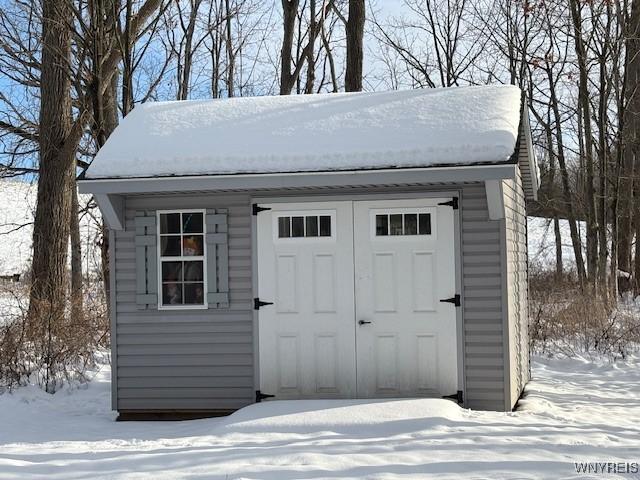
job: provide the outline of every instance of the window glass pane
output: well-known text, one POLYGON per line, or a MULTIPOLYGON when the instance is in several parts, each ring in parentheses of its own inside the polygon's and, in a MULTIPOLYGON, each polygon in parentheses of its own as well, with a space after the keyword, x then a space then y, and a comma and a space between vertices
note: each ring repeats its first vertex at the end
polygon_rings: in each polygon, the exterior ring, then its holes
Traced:
POLYGON ((330 237, 331 235, 331 216, 320 216, 319 219, 319 235, 322 237, 330 237))
POLYGON ((204 304, 204 283, 184 283, 184 304, 195 305, 200 305, 204 304))
POLYGON ((172 261, 170 262, 162 262, 162 282, 178 282, 182 281, 182 262, 178 261, 172 261))
POLYGON ((160 233, 180 233, 180 213, 172 213, 170 214, 160 214, 160 233))
POLYGON ((393 214, 389 216, 390 218, 390 235, 402 235, 403 233, 402 218, 402 214, 393 214))
POLYGON ((181 256, 180 242, 181 236, 161 236, 161 256, 181 256))
POLYGON ((183 256, 200 256, 204 255, 204 243, 202 235, 192 235, 188 236, 183 236, 183 256))
POLYGON ((167 284, 163 284, 162 293, 162 301, 163 305, 178 305, 182 304, 182 283, 169 283, 167 284))
POLYGON ((290 229, 290 217, 279 217, 278 220, 278 237, 281 238, 288 238, 291 236, 290 229))
POLYGON ((430 235, 431 233, 431 215, 429 214, 419 214, 419 234, 422 235, 430 235))
POLYGON ((184 264, 184 280, 187 281, 200 281, 200 282, 204 280, 203 269, 203 261, 185 261, 184 264))
POLYGON ((388 234, 388 215, 376 215, 376 236, 387 236, 388 234))
POLYGON ((417 218, 417 214, 404 214, 404 235, 417 235, 418 231, 417 218))
POLYGON ((292 233, 291 237, 304 237, 304 217, 291 217, 292 233))
POLYGON ((306 218, 305 216, 306 226, 306 231, 305 233, 306 237, 317 237, 318 235, 318 217, 316 216, 307 216, 306 218))
POLYGON ((203 233, 203 213, 182 213, 183 231, 185 233, 203 233))

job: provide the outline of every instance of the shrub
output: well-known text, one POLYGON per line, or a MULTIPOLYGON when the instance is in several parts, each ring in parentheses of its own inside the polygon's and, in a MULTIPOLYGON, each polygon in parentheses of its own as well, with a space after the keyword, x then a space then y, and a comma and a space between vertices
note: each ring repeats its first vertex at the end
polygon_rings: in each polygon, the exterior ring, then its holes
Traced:
POLYGON ((554 272, 542 271, 531 271, 530 276, 530 339, 532 351, 544 354, 561 354, 572 356, 581 353, 604 355, 614 359, 626 356, 640 344, 640 320, 637 309, 625 301, 613 306, 594 295, 581 290, 573 275, 569 274, 558 277, 554 272))
POLYGON ((88 368, 94 365, 96 351, 108 346, 108 322, 104 299, 91 292, 85 292, 83 306, 79 314, 72 317, 70 299, 64 312, 59 312, 45 302, 40 303, 28 315, 28 286, 14 284, 0 286, 0 301, 4 308, 0 315, 0 388, 11 388, 34 381, 48 392, 53 393, 69 380, 84 380, 84 374, 88 368))

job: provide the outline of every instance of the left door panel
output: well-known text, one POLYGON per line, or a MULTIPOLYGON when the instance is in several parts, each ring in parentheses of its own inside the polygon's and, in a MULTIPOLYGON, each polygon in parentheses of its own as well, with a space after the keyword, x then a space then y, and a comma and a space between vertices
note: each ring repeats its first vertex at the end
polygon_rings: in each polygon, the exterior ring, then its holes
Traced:
POLYGON ((258 289, 260 301, 274 303, 260 308, 258 317, 259 329, 260 388, 263 393, 274 394, 278 399, 293 398, 353 398, 356 394, 355 316, 354 312, 353 217, 351 202, 319 202, 315 203, 260 204, 271 209, 258 214, 257 224, 258 270, 258 289))

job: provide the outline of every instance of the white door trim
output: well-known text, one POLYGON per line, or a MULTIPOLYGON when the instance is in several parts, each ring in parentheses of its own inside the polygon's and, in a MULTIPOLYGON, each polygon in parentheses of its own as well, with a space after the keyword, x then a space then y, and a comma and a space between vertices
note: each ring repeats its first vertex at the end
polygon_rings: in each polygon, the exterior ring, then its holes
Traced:
MULTIPOLYGON (((381 192, 369 193, 363 192, 327 194, 310 192, 306 195, 301 197, 300 192, 287 196, 281 190, 272 196, 264 195, 249 197, 249 205, 271 203, 299 203, 333 201, 353 201, 387 199, 391 200, 417 198, 448 198, 457 197, 460 210, 454 210, 455 270, 456 291, 460 293, 463 303, 462 307, 456 309, 457 336, 458 376, 459 390, 466 391, 465 361, 464 303, 465 295, 463 281, 462 234, 462 221, 461 210, 463 206, 464 188, 419 190, 410 186, 401 192, 381 192)), ((251 215, 251 257, 252 279, 252 298, 258 297, 258 280, 257 215, 251 215)), ((254 388, 259 391, 260 381, 260 353, 258 311, 253 311, 254 388)), ((422 189, 431 187, 419 187, 422 189)))

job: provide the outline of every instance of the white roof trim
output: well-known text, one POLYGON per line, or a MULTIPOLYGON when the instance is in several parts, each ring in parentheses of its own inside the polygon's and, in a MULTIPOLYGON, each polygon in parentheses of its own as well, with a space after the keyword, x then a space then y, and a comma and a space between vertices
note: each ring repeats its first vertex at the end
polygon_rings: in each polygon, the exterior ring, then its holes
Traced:
POLYGON ((238 191, 276 189, 290 189, 314 187, 363 186, 374 185, 411 184, 417 185, 449 182, 454 183, 482 181, 493 179, 515 178, 516 163, 509 164, 420 168, 319 172, 278 173, 161 177, 114 179, 83 179, 78 181, 80 193, 105 194, 119 194, 210 191, 238 191))

